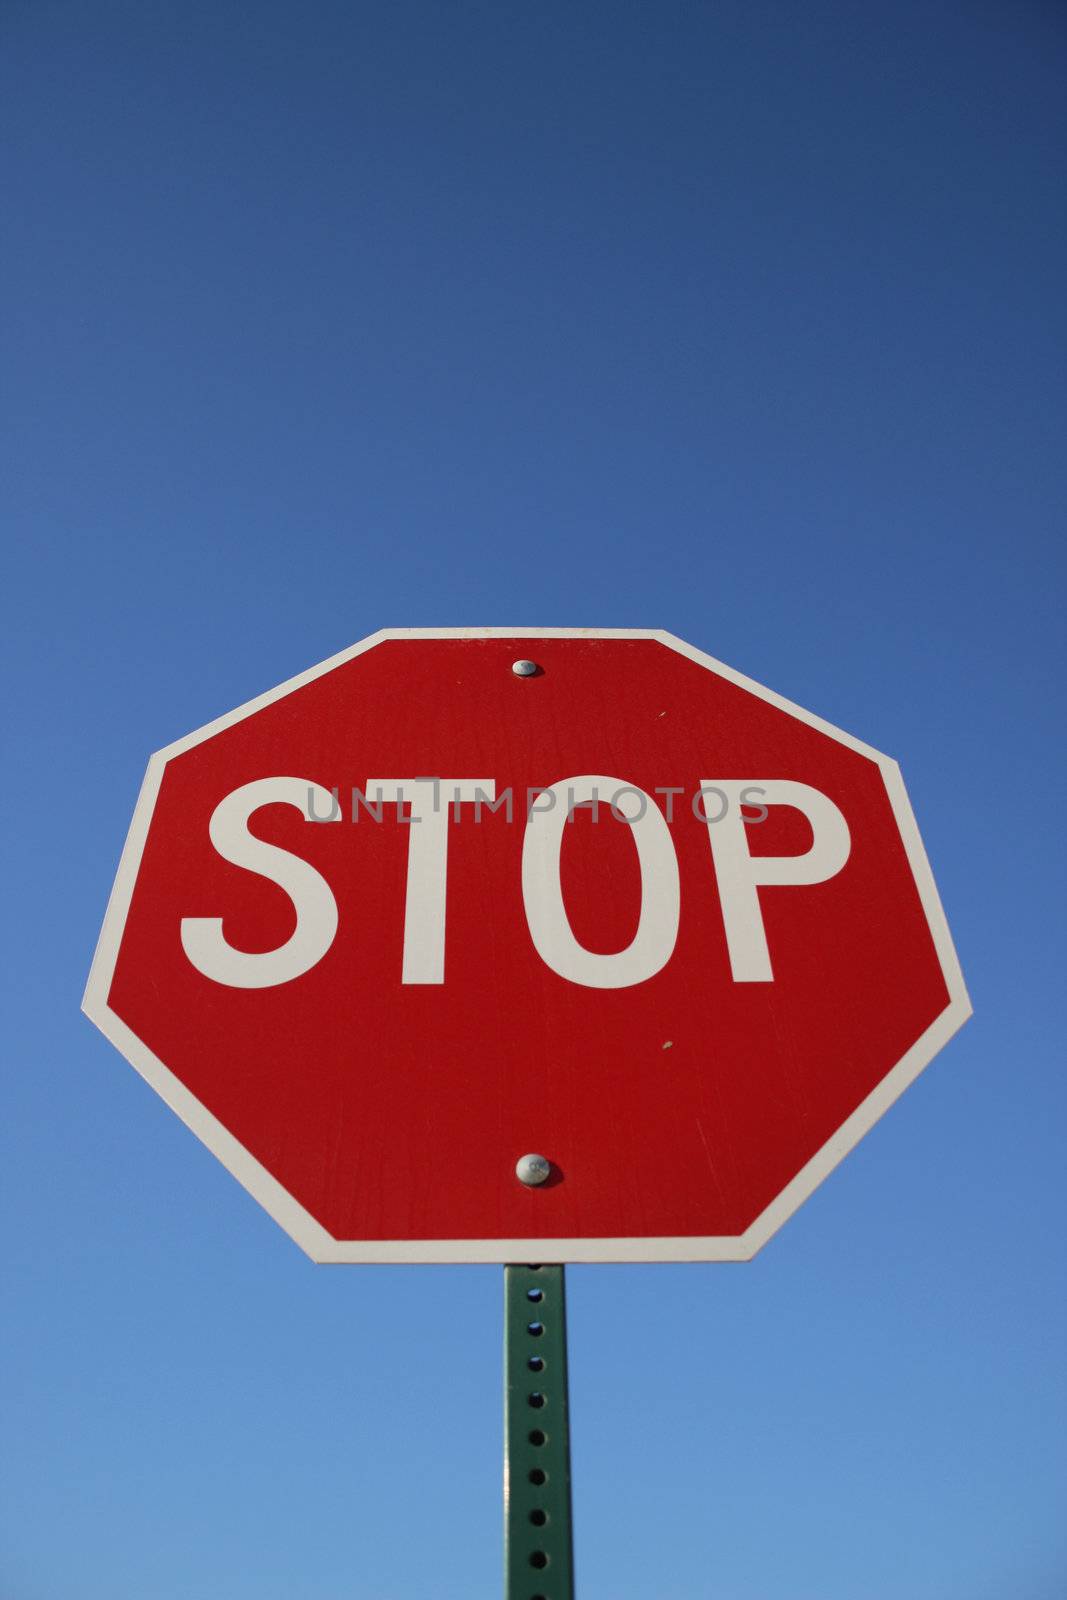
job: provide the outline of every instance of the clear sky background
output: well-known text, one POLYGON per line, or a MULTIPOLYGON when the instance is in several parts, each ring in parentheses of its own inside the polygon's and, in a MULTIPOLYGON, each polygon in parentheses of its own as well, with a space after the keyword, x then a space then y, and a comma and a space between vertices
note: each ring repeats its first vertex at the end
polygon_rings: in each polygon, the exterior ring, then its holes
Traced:
POLYGON ((664 627, 901 759, 975 1004, 975 1019, 752 1265, 581 1268, 569 1272, 577 1562, 581 1600, 1058 1600, 1065 1592, 1062 757, 1064 125, 1065 11, 1058 3, 369 4, 7 0, 0 11, 4 327, 5 975, 3 1600, 475 1600, 500 1593, 501 1274, 498 1268, 314 1268, 77 1011, 147 753, 384 625, 506 624, 664 627))

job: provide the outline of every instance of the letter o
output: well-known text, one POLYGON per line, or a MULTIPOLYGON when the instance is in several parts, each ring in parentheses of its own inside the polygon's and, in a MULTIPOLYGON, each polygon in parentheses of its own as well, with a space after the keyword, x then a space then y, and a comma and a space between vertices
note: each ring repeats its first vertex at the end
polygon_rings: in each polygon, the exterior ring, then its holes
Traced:
POLYGON ((555 803, 549 809, 535 808, 529 814, 523 843, 522 888, 526 918, 535 948, 546 965, 563 978, 586 987, 608 989, 629 987, 648 980, 664 967, 673 953, 679 927, 680 889, 677 859, 668 826, 659 808, 644 791, 605 775, 580 775, 559 781, 544 792, 553 794, 558 803, 573 789, 575 804, 586 803, 606 793, 613 794, 612 811, 623 794, 630 798, 617 809, 627 824, 637 850, 641 879, 641 904, 638 925, 630 945, 610 955, 589 951, 575 939, 562 898, 560 856, 569 807, 555 803))

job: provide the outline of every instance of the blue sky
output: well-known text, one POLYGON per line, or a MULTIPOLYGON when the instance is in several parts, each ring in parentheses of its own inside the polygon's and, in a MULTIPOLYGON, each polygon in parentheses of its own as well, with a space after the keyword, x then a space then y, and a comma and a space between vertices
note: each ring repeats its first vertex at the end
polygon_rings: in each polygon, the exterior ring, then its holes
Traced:
POLYGON ((0 1589, 6 1600, 467 1600, 500 1592, 501 1275, 496 1268, 313 1268, 80 1015, 77 1006, 147 753, 382 626, 501 624, 664 627, 901 759, 975 1005, 975 1019, 752 1265, 584 1268, 569 1273, 577 1563, 582 1600, 1055 1600, 1067 1587, 1064 1481, 1062 666, 1064 12, 1052 4, 371 5, 16 3, 0 19, 0 93, 8 219, 3 264, 5 610, 10 817, 5 834, 7 1033, 4 1121, 6 1461, 0 1589))

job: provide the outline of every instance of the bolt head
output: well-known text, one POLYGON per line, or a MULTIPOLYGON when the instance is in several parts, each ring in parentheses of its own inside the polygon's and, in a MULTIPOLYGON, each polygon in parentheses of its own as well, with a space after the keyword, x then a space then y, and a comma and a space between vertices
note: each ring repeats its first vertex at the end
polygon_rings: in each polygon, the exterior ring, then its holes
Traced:
POLYGON ((531 677, 537 674, 539 670, 537 663, 528 659, 522 659, 514 661, 511 669, 514 675, 524 678, 531 677))
POLYGON ((544 1183, 551 1173, 551 1163, 542 1155, 530 1153, 522 1156, 516 1164, 516 1175, 522 1183, 528 1186, 537 1186, 544 1183))

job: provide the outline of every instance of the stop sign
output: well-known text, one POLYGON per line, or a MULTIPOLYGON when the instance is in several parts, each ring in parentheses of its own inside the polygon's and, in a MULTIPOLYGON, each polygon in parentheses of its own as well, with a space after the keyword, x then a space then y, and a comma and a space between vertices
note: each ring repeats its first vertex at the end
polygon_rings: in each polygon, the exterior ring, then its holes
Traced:
POLYGON ((970 1004, 896 763, 668 634, 643 630, 384 630, 153 756, 112 894, 84 1002, 88 1015, 300 1245, 321 1261, 748 1259, 763 1245, 967 1018, 970 1004))

